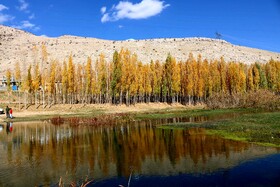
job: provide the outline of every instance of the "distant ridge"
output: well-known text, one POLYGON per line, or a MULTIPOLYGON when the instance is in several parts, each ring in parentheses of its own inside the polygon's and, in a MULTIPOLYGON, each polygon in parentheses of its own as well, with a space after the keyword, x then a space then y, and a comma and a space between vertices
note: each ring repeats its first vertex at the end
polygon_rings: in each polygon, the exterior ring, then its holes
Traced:
POLYGON ((273 52, 235 45, 220 39, 200 38, 167 38, 155 39, 137 40, 131 39, 123 41, 117 41, 75 36, 66 35, 55 38, 51 38, 43 36, 36 36, 28 32, 6 26, 0 25, 0 76, 4 75, 7 68, 13 69, 14 65, 17 61, 26 64, 32 64, 36 58, 40 63, 41 55, 41 45, 44 44, 46 46, 49 60, 56 60, 63 62, 72 53, 74 63, 85 63, 88 56, 92 56, 93 62, 101 53, 105 54, 106 60, 111 60, 115 50, 120 51, 121 48, 128 49, 133 53, 136 53, 140 61, 147 63, 153 60, 165 61, 168 53, 175 57, 179 61, 184 61, 188 59, 189 53, 193 53, 196 58, 198 54, 201 54, 203 59, 206 58, 209 60, 218 60, 222 57, 227 61, 235 61, 249 64, 251 63, 258 62, 263 63, 268 61, 272 58, 276 60, 280 60, 280 53, 273 52), (39 50, 35 53, 32 49, 36 45, 39 50))

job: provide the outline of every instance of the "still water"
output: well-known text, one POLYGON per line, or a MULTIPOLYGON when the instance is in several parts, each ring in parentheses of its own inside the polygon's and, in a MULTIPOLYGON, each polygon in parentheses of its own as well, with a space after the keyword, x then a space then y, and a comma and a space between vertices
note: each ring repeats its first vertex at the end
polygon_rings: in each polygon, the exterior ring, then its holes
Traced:
MULTIPOLYGON (((274 148, 263 147, 245 143, 222 139, 218 137, 205 135, 204 130, 196 128, 185 130, 164 130, 155 127, 164 122, 160 121, 144 121, 119 124, 112 126, 102 127, 61 125, 59 126, 41 122, 7 123, 0 125, 0 186, 56 186, 61 178, 66 187, 73 182, 80 186, 87 177, 93 181, 87 186, 132 186, 224 186, 280 186, 280 151, 274 148)), ((174 119, 167 121, 171 123, 174 119)))

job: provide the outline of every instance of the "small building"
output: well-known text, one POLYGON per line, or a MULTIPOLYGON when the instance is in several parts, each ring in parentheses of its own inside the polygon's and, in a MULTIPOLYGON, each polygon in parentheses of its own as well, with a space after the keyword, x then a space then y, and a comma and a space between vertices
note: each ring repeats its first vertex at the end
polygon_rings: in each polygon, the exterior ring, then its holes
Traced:
MULTIPOLYGON (((18 81, 12 76, 10 80, 10 83, 13 91, 17 91, 20 84, 20 81, 18 81)), ((6 91, 7 89, 7 80, 6 76, 3 76, 1 81, 2 85, 0 85, 0 90, 2 91, 6 91)))

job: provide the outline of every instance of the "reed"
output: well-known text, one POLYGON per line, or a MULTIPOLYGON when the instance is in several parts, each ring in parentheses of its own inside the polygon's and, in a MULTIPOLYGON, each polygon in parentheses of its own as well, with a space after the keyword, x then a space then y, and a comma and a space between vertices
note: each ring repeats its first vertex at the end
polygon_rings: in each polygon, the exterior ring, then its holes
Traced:
MULTIPOLYGON (((92 180, 88 179, 88 177, 87 176, 84 181, 83 180, 82 184, 78 184, 78 183, 74 181, 70 183, 72 184, 69 185, 69 187, 85 187, 90 184, 95 180, 91 179, 92 180)), ((64 187, 64 185, 62 177, 61 176, 58 184, 58 187, 64 187)))
POLYGON ((103 125, 109 126, 114 125, 118 122, 123 121, 129 121, 133 119, 131 114, 127 114, 122 113, 118 114, 105 114, 94 117, 80 118, 82 117, 63 117, 65 118, 59 117, 61 116, 51 118, 51 123, 55 125, 60 125, 65 123, 70 125, 73 126, 85 125, 94 126, 105 126, 103 125))

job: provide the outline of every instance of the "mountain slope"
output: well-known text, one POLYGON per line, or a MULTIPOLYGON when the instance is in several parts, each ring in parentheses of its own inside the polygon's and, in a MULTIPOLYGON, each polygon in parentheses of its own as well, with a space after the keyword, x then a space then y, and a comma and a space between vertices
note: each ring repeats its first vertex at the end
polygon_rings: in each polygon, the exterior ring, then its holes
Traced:
POLYGON ((70 36, 64 36, 56 38, 51 38, 33 35, 33 34, 13 28, 0 25, 0 76, 4 75, 7 68, 13 69, 14 65, 17 61, 23 64, 31 64, 35 61, 41 62, 41 47, 43 43, 46 46, 48 54, 48 61, 55 60, 62 62, 71 54, 73 55, 73 61, 76 63, 85 63, 88 56, 92 57, 93 61, 102 53, 104 54, 107 60, 111 60, 115 50, 119 51, 121 48, 128 49, 133 53, 138 54, 138 59, 145 63, 147 63, 153 60, 165 61, 168 52, 178 60, 187 60, 189 53, 192 52, 196 58, 199 53, 204 58, 211 60, 218 59, 223 56, 226 61, 236 61, 246 63, 265 62, 271 59, 280 60, 280 54, 262 50, 239 46, 233 45, 223 40, 204 38, 177 38, 159 39, 137 40, 116 41, 82 37, 70 36), (33 50, 35 45, 37 46, 37 50, 33 50))

